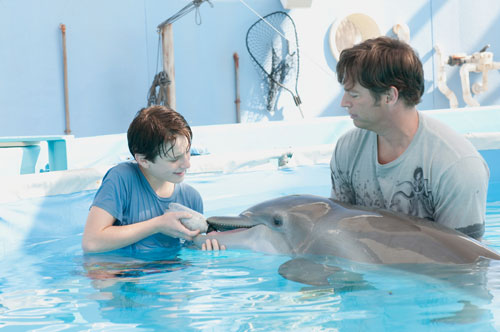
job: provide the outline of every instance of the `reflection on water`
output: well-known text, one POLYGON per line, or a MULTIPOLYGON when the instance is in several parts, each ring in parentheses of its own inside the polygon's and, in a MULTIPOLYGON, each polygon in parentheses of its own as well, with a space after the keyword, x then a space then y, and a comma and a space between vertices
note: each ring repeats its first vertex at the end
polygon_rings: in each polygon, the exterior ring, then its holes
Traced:
MULTIPOLYGON (((282 278, 277 270, 291 258, 242 251, 204 252, 186 248, 170 252, 166 251, 132 256, 116 254, 82 255, 80 245, 81 235, 61 238, 32 239, 31 243, 21 250, 10 253, 0 260, 0 329, 7 331, 200 331, 281 331, 285 330, 302 331, 336 330, 341 331, 430 331, 500 331, 500 261, 482 261, 475 264, 445 266, 427 265, 394 267, 356 264, 334 259, 327 263, 348 273, 339 274, 342 278, 327 276, 328 284, 320 286, 310 286, 282 278)), ((500 202, 488 203, 487 225, 484 240, 490 247, 500 250, 500 202)))
POLYGON ((489 276, 497 280, 500 273, 500 262, 481 261, 476 264, 456 265, 404 265, 389 267, 332 260, 327 263, 362 277, 353 279, 330 279, 330 285, 310 286, 289 281, 276 274, 280 266, 288 261, 289 257, 266 255, 241 251, 232 251, 212 253, 183 249, 179 254, 168 259, 146 260, 128 257, 124 262, 114 256, 85 257, 83 261, 84 270, 96 292, 89 296, 99 307, 100 318, 121 326, 133 324, 144 329, 160 329, 168 326, 178 330, 208 330, 212 329, 234 330, 235 323, 242 330, 276 330, 289 329, 304 330, 320 328, 328 329, 384 331, 401 329, 410 324, 417 330, 427 331, 430 327, 453 331, 478 327, 483 331, 495 331, 495 313, 500 303, 499 295, 500 286, 489 283, 489 276))
POLYGON ((290 257, 266 255, 246 251, 204 252, 186 248, 174 253, 157 253, 151 256, 81 255, 78 237, 46 243, 1 263, 0 327, 27 330, 42 329, 57 330, 63 327, 69 330, 139 331, 172 330, 182 331, 201 330, 325 330, 332 329, 345 330, 396 331, 412 327, 411 331, 426 331, 433 329, 448 331, 467 330, 494 331, 498 326, 500 302, 500 263, 486 261, 475 264, 455 266, 410 266, 393 268, 336 261, 334 265, 363 276, 358 280, 331 280, 331 285, 314 287, 287 280, 279 276, 278 269, 290 257), (9 271, 6 266, 17 266, 9 271))
POLYGON ((147 275, 159 273, 165 273, 179 270, 188 267, 189 263, 181 260, 170 252, 161 253, 161 258, 155 258, 155 256, 160 256, 156 253, 155 255, 142 254, 138 256, 111 254, 85 255, 83 265, 85 271, 85 275, 94 280, 101 280, 127 278, 132 279, 147 275))

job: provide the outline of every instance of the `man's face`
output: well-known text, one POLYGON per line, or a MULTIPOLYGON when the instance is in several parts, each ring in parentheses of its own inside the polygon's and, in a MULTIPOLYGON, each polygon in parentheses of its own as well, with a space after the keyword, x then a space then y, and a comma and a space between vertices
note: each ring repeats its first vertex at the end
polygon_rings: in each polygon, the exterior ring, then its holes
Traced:
POLYGON ((369 90, 365 88, 358 83, 353 84, 347 84, 343 86, 345 91, 341 102, 341 106, 346 108, 353 122, 356 127, 371 130, 375 129, 386 113, 382 109, 380 101, 377 102, 369 90))

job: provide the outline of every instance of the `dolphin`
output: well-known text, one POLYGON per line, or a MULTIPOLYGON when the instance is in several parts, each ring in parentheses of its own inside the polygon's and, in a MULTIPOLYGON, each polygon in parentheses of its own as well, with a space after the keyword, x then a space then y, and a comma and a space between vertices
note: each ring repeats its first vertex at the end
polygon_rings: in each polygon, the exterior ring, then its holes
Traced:
MULTIPOLYGON (((265 201, 252 207, 233 217, 219 216, 209 217, 207 221, 211 228, 219 231, 197 236, 194 241, 199 247, 207 238, 216 239, 230 249, 246 249, 267 253, 288 255, 297 258, 280 266, 280 274, 288 274, 297 265, 304 266, 304 258, 317 257, 333 257, 360 263, 400 265, 411 264, 467 264, 476 262, 483 258, 500 260, 500 255, 480 242, 457 231, 428 220, 409 216, 392 211, 355 206, 340 202, 329 198, 311 195, 289 195, 265 201)), ((288 279, 314 284, 306 281, 312 276, 308 272, 308 276, 294 276, 288 279)), ((322 273, 333 273, 330 266, 323 265, 322 273)))

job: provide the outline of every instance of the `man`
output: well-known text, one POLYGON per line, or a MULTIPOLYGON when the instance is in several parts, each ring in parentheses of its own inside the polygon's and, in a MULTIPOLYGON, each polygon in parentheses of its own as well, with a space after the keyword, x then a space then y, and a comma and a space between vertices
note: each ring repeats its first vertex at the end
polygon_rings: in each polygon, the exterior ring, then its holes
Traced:
POLYGON ((356 127, 341 137, 337 143, 331 161, 332 197, 341 201, 364 206, 389 209, 431 220, 462 232, 478 240, 483 235, 489 170, 485 162, 469 141, 442 123, 416 110, 424 91, 424 80, 422 64, 414 50, 405 43, 385 36, 365 41, 351 48, 343 50, 336 68, 338 81, 344 86, 345 92, 340 105, 346 108, 356 127))
MULTIPOLYGON (((201 196, 196 189, 182 182, 190 165, 190 151, 192 132, 184 117, 173 110, 163 106, 152 106, 139 111, 129 127, 127 134, 129 150, 136 160, 119 164, 110 169, 104 177, 101 187, 97 191, 88 216, 82 240, 82 247, 85 252, 104 252, 119 249, 124 249, 132 252, 164 248, 174 248, 180 245, 179 239, 191 240, 200 232, 187 229, 180 221, 181 218, 191 218, 191 213, 166 211, 170 202, 176 202, 203 214, 203 204, 201 196)), ((203 249, 219 250, 218 242, 208 242, 203 245, 203 249)))

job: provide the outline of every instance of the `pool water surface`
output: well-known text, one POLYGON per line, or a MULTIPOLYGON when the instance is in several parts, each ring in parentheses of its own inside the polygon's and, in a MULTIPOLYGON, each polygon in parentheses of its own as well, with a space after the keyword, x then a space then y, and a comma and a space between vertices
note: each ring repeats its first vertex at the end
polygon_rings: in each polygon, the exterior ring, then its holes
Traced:
MULTIPOLYGON (((81 235, 93 191, 49 197, 1 205, 0 212, 3 221, 16 220, 21 225, 29 224, 32 230, 22 239, 20 234, 11 244, 22 242, 22 246, 13 250, 8 242, 4 244, 0 264, 0 328, 4 331, 330 331, 500 331, 500 262, 483 261, 476 264, 450 267, 422 266, 405 270, 338 260, 331 262, 345 270, 355 271, 364 278, 356 280, 333 280, 330 287, 313 287, 284 279, 277 272, 280 265, 290 259, 286 256, 270 255, 240 250, 228 250, 221 252, 204 252, 187 247, 176 250, 126 256, 118 254, 83 255, 80 247, 81 235)), ((229 174, 202 174, 189 176, 187 181, 200 190, 205 201, 205 216, 235 214, 260 201, 287 194, 302 193, 329 196, 328 164, 290 169, 229 174)), ((500 197, 490 195, 488 199, 485 243, 500 252, 500 197)))

